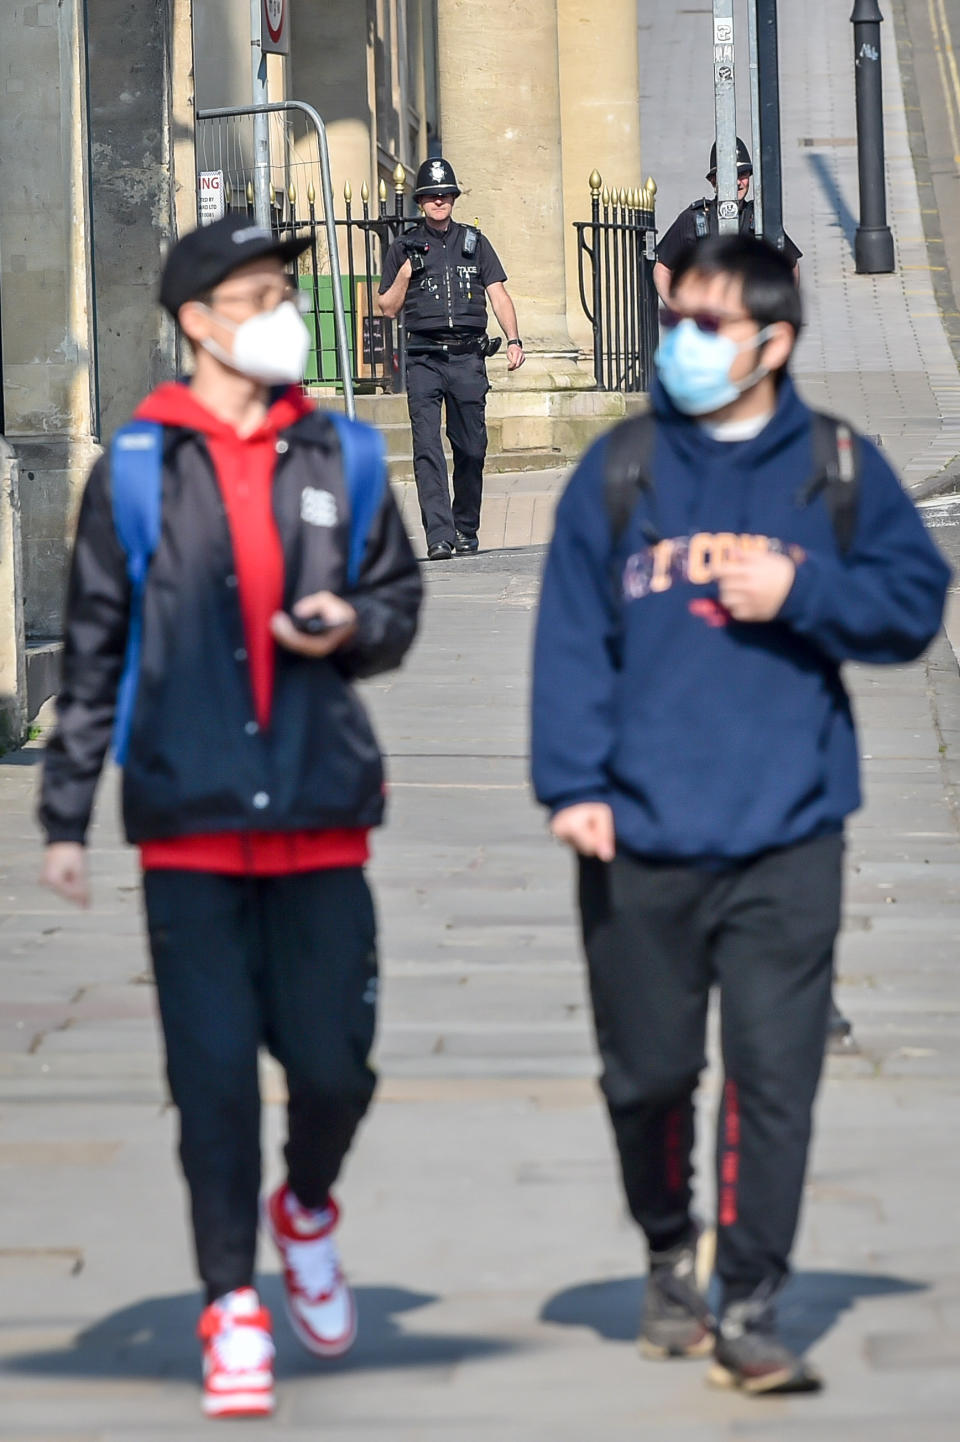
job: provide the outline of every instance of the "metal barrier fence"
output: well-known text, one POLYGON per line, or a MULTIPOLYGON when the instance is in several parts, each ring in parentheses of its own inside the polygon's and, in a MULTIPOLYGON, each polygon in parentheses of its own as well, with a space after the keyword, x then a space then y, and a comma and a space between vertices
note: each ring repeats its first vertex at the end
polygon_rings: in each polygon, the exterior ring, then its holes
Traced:
POLYGON ((608 189, 597 170, 589 178, 591 194, 591 221, 574 223, 578 239, 578 272, 581 303, 593 330, 594 372, 599 389, 636 392, 648 390, 658 338, 658 298, 652 275, 656 258, 655 183, 650 178, 642 189, 608 189), (589 281, 585 274, 585 258, 590 261, 589 281))
POLYGON ((305 320, 312 338, 306 383, 342 390, 352 415, 354 391, 405 390, 405 339, 403 325, 376 314, 375 300, 386 252, 394 238, 417 223, 404 215, 407 181, 403 166, 395 169, 393 208, 388 210, 388 186, 379 181, 377 209, 371 214, 369 186, 364 182, 360 190, 360 213, 356 214, 351 183, 344 185, 344 216, 336 217, 324 125, 316 110, 302 102, 290 101, 267 106, 198 111, 196 146, 201 215, 234 211, 255 217, 254 123, 266 115, 269 125, 269 222, 277 236, 304 235, 311 242, 298 263, 297 284, 309 299, 305 320))

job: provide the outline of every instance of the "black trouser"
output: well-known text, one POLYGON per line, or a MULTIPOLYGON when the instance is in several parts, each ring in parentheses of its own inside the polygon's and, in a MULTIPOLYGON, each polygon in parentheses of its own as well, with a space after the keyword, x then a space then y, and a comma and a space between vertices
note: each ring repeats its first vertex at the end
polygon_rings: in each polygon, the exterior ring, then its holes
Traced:
POLYGON ((727 1303, 750 1294, 762 1282, 778 1283, 786 1275, 799 1212, 811 1126, 811 1112, 823 1058, 835 939, 840 919, 843 837, 833 835, 757 857, 722 872, 652 863, 620 853, 612 864, 580 860, 580 901, 596 1028, 603 1065, 602 1084, 615 1134, 629 1209, 655 1251, 681 1241, 690 1226, 694 1094, 705 1059, 705 1028, 711 984, 719 985, 724 1082, 717 1130, 718 1269, 727 1303))
POLYGON ((301 1204, 322 1208, 373 1093, 376 1078, 367 1061, 375 1031, 377 961, 373 902, 361 868, 345 868, 272 878, 249 879, 186 871, 151 871, 144 878, 147 916, 171 1093, 180 1115, 180 1157, 190 1193, 198 1269, 210 1300, 251 1283, 254 1271, 260 1179, 260 1109, 257 1050, 264 1044, 286 1070, 289 1097, 286 1157, 289 1184, 301 1204))
POLYGON ((471 539, 477 536, 480 520, 483 468, 486 451, 485 398, 489 388, 483 358, 476 354, 408 357, 407 366, 407 399, 413 437, 414 467, 423 524, 428 546, 443 541, 454 543, 456 529, 471 539), (453 502, 451 507, 447 468, 440 435, 441 407, 446 404, 446 432, 453 452, 453 502))

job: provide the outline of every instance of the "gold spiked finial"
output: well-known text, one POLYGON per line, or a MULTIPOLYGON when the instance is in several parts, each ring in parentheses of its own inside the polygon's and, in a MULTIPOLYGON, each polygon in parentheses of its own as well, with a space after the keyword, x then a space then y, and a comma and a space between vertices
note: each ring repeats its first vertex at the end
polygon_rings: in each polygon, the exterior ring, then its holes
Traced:
POLYGON ((347 205, 351 205, 353 193, 352 185, 349 179, 344 183, 343 192, 344 201, 347 205))
MULTIPOLYGON (((312 179, 308 184, 307 196, 308 202, 311 205, 315 204, 316 194, 314 185, 312 179)), ((345 190, 349 189, 349 182, 346 183, 345 190)))
POLYGON ((655 206, 655 199, 658 188, 654 179, 651 175, 647 180, 644 187, 644 195, 647 208, 653 210, 655 206))
POLYGON ((271 206, 276 205, 276 192, 274 184, 271 181, 269 188, 269 198, 271 206))
POLYGON ((248 181, 246 188, 246 197, 248 204, 252 204, 254 200, 254 187, 252 181, 248 181))
POLYGON ((592 197, 599 197, 602 189, 602 177, 598 170, 594 169, 589 176, 588 182, 592 197))
POLYGON ((605 207, 609 205, 610 201, 610 193, 607 187, 604 184, 602 191, 601 200, 602 198, 602 203, 605 207))
POLYGON ((366 181, 363 181, 361 187, 361 202, 366 205, 370 197, 370 192, 369 187, 366 181))
POLYGON ((406 187, 406 170, 402 163, 398 163, 393 172, 393 177, 394 187, 397 194, 404 194, 406 187))
POLYGON ((229 206, 232 200, 232 187, 231 182, 227 180, 224 187, 224 193, 226 205, 229 206))
POLYGON ((288 191, 287 192, 289 200, 292 206, 296 203, 297 193, 295 184, 291 181, 288 187, 288 191))
POLYGON ((381 178, 378 188, 378 197, 380 201, 385 203, 387 198, 387 189, 386 182, 381 178))

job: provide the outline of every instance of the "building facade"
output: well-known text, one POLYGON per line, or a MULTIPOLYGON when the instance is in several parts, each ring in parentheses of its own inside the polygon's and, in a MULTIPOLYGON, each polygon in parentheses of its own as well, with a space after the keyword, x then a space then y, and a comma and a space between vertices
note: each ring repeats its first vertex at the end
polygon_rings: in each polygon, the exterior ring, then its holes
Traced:
MULTIPOLYGON (((0 64, 0 312, 3 458, 0 500, 10 524, 0 524, 0 708, 28 713, 51 687, 68 546, 83 481, 100 446, 154 384, 177 371, 174 329, 155 307, 156 280, 171 237, 197 220, 197 173, 210 164, 196 110, 248 103, 252 89, 250 5, 244 0, 6 0, 0 64), (34 683, 29 706, 21 695, 23 662, 12 656, 24 628, 34 683)), ((490 399, 495 413, 528 419, 542 444, 571 394, 588 410, 590 333, 579 302, 573 221, 589 218, 588 174, 596 167, 612 185, 641 185, 636 6, 628 0, 422 0, 288 0, 292 54, 268 60, 269 98, 306 100, 323 115, 330 141, 335 196, 393 183, 401 173, 409 196, 417 165, 443 148, 465 190, 459 212, 480 221, 504 259, 528 355, 520 384, 490 399)), ((292 153, 310 138, 293 126, 292 153)))

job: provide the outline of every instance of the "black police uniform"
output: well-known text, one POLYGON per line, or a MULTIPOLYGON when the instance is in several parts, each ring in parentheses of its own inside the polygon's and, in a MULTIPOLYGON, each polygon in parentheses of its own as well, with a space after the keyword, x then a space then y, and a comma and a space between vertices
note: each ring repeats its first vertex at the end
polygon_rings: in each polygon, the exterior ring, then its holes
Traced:
MULTIPOLYGON (((694 202, 681 213, 659 241, 657 248, 657 259, 670 270, 674 269, 683 251, 708 235, 717 235, 719 231, 716 197, 710 198, 704 197, 694 202)), ((739 212, 739 234, 752 237, 755 233, 754 201, 750 199, 744 202, 739 212)), ((783 253, 792 266, 796 264, 803 254, 789 237, 785 235, 783 253)))
POLYGON ((482 234, 452 220, 444 233, 423 222, 389 246, 379 287, 381 295, 390 288, 406 258, 410 241, 425 244, 422 273, 412 275, 402 313, 407 333, 407 397, 413 436, 415 477, 428 547, 443 541, 454 545, 456 530, 469 539, 475 538, 479 528, 483 467, 486 451, 485 398, 489 385, 479 344, 487 327, 486 288, 507 278, 498 256, 482 234), (451 507, 446 461, 440 437, 441 408, 446 402, 446 431, 453 453, 453 503, 451 507))

